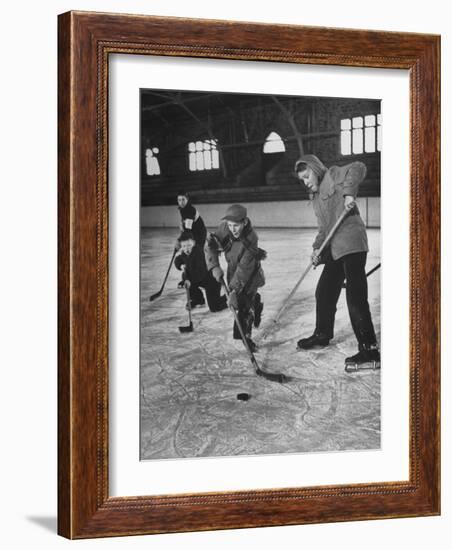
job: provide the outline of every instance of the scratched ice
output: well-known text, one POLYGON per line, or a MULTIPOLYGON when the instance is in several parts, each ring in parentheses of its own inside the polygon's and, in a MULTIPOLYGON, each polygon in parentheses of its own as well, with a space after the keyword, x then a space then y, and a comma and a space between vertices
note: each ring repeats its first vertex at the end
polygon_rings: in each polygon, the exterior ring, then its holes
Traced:
MULTIPOLYGON (((170 273, 166 287, 161 297, 150 304, 148 297, 159 289, 170 260, 177 229, 144 229, 142 233, 141 282, 141 459, 244 455, 375 449, 380 447, 380 371, 366 371, 351 375, 344 372, 344 357, 356 352, 357 344, 351 328, 343 292, 338 305, 335 337, 328 348, 306 352, 295 352, 297 339, 313 332, 315 313, 314 291, 321 269, 311 270, 279 323, 265 340, 261 336, 308 262, 314 231, 295 229, 259 229, 260 245, 269 252, 264 264, 267 282, 262 292, 265 305, 263 323, 253 336, 260 349, 256 356, 263 369, 288 375, 291 380, 283 385, 256 376, 240 343, 232 340, 232 320, 229 310, 213 314, 206 308, 193 311, 194 332, 182 335, 177 328, 188 324, 184 291, 176 288, 180 275, 174 268, 170 273), (237 393, 250 394, 249 401, 237 401, 237 393)), ((369 300, 378 340, 380 336, 380 271, 369 277, 369 300)), ((380 231, 368 230, 370 250, 367 266, 368 270, 380 261, 380 231)))

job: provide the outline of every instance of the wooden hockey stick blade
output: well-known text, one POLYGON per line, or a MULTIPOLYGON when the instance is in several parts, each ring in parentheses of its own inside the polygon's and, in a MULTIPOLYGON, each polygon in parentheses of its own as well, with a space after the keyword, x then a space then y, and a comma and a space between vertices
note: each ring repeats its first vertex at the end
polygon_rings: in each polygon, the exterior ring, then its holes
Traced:
POLYGON ((270 381, 281 383, 281 384, 289 381, 291 379, 285 375, 281 373, 273 373, 265 371, 260 368, 256 368, 256 374, 270 381))
POLYGON ((179 326, 178 328, 181 333, 184 333, 193 332, 193 323, 191 323, 187 326, 179 326))
POLYGON ((150 296, 149 301, 151 302, 157 298, 162 294, 162 290, 164 289, 161 289, 161 290, 154 294, 150 296))

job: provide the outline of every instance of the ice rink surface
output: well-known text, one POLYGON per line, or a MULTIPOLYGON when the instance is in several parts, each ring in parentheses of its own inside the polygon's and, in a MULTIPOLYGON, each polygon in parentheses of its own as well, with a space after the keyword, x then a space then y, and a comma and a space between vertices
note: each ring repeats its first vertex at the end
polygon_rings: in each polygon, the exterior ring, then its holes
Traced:
MULTIPOLYGON (((326 349, 296 352, 297 339, 313 334, 315 319, 315 288, 322 266, 311 271, 301 285, 278 325, 264 341, 261 336, 307 265, 316 230, 312 229, 257 229, 260 245, 269 255, 263 264, 267 282, 261 291, 265 305, 262 326, 252 334, 259 348, 256 358, 263 369, 288 375, 291 381, 281 384, 258 377, 254 372, 241 342, 232 340, 232 318, 229 310, 211 314, 207 308, 193 310, 194 332, 182 335, 177 327, 188 325, 185 290, 176 289, 181 273, 172 268, 163 295, 151 303, 148 296, 160 290, 179 230, 142 228, 141 246, 141 459, 153 459, 337 451, 375 449, 380 448, 380 371, 370 371, 348 374, 344 372, 344 358, 357 352, 357 343, 351 328, 343 290, 338 305, 334 338, 326 349), (237 400, 237 393, 249 393, 249 401, 237 400)), ((369 301, 377 337, 380 343, 380 270, 369 277, 369 301)), ((380 230, 369 229, 368 271, 380 262, 380 230)))

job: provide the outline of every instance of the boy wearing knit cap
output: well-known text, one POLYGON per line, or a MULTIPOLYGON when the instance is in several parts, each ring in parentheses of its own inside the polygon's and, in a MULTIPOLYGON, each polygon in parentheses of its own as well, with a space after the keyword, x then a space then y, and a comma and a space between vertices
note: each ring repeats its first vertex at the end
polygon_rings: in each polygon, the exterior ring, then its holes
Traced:
MULTIPOLYGON (((205 247, 205 255, 207 268, 219 283, 225 275, 219 264, 219 253, 223 251, 227 262, 227 279, 230 290, 229 303, 238 313, 238 317, 249 346, 253 352, 257 349, 251 338, 252 326, 258 327, 260 323, 263 307, 260 294, 256 291, 266 283, 260 260, 263 259, 262 252, 258 247, 258 237, 248 217, 246 208, 239 204, 234 204, 228 208, 222 222, 214 233, 208 236, 205 247)), ((233 334, 234 339, 240 339, 241 335, 237 326, 234 321, 233 334)))
POLYGON ((299 180, 308 188, 318 223, 319 230, 313 245, 312 261, 314 265, 325 264, 316 289, 316 327, 312 336, 298 340, 298 349, 308 349, 327 346, 334 335, 334 325, 336 308, 344 280, 346 280, 346 298, 352 327, 358 342, 359 353, 345 359, 346 366, 358 366, 370 362, 379 368, 380 356, 368 301, 367 281, 365 267, 368 249, 366 229, 355 201, 359 186, 366 174, 366 166, 361 162, 354 162, 343 167, 333 166, 329 169, 314 155, 307 154, 301 157, 295 165, 295 171, 299 180), (329 244, 319 257, 318 251, 325 238, 345 208, 350 209, 348 214, 336 231, 329 244))

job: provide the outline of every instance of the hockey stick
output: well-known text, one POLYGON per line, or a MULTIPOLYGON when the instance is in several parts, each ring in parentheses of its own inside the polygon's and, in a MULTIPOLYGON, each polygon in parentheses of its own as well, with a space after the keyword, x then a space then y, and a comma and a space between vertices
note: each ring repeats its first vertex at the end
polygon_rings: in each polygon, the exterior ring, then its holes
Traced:
POLYGON ((171 268, 177 251, 175 248, 168 268, 162 285, 159 291, 156 293, 150 296, 149 301, 151 301, 151 302, 157 298, 162 294, 164 288, 171 268))
MULTIPOLYGON (((251 363, 254 368, 257 375, 265 378, 268 380, 280 383, 288 382, 288 378, 284 374, 280 373, 273 373, 267 372, 261 369, 246 339, 243 329, 239 320, 238 313, 233 306, 228 306, 234 316, 235 322, 237 326, 240 333, 241 338, 246 350, 251 363)), ((231 292, 227 283, 223 276, 221 279, 221 283, 224 289, 227 298, 229 298, 231 292)))
POLYGON ((188 326, 182 326, 178 327, 180 332, 182 333, 186 333, 193 332, 193 326, 191 314, 191 301, 189 287, 190 289, 190 283, 187 279, 184 283, 184 286, 186 290, 187 302, 187 308, 188 312, 189 324, 188 326))
MULTIPOLYGON (((296 292, 302 282, 313 266, 314 265, 312 259, 311 259, 308 265, 292 290, 282 305, 277 314, 272 320, 270 325, 264 331, 262 335, 262 339, 265 339, 279 321, 279 319, 296 292)), ((347 206, 343 211, 318 250, 317 256, 320 256, 322 252, 328 244, 334 235, 336 231, 344 219, 355 204, 354 202, 347 206)))
MULTIPOLYGON (((378 264, 368 272, 366 273, 366 277, 368 277, 381 267, 381 263, 378 264)), ((344 282, 342 286, 342 288, 346 288, 346 282, 344 282)))

